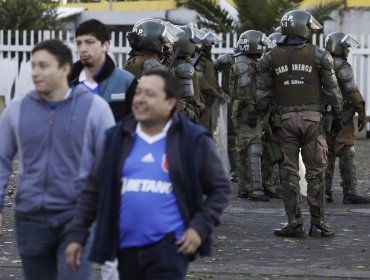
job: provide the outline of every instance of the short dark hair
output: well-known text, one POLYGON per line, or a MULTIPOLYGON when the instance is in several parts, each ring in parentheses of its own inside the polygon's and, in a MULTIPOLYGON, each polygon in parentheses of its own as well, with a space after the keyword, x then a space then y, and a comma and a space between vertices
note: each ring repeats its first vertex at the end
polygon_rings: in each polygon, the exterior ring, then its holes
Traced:
POLYGON ((163 79, 164 83, 164 88, 166 95, 166 99, 173 98, 179 99, 179 97, 181 89, 181 85, 177 78, 171 73, 167 71, 163 70, 154 70, 142 75, 144 76, 148 76, 155 75, 159 76, 163 79))
POLYGON ((109 33, 105 25, 101 22, 95 19, 91 19, 81 23, 78 27, 75 32, 75 37, 86 35, 91 35, 93 36, 102 43, 104 43, 111 40, 110 39, 109 33))
POLYGON ((67 46, 61 41, 57 39, 49 39, 51 40, 47 40, 43 41, 35 46, 31 51, 32 55, 36 52, 39 51, 44 50, 55 56, 58 62, 59 66, 62 66, 68 64, 72 66, 73 64, 73 60, 72 53, 69 47, 67 46))

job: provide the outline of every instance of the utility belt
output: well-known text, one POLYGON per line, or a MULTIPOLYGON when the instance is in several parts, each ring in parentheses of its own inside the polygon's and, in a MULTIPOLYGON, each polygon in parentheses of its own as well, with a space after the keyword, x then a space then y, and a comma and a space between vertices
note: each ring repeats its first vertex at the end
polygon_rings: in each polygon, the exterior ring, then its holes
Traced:
POLYGON ((322 112, 323 110, 323 106, 320 104, 301 104, 299 105, 279 105, 279 110, 281 115, 286 113, 295 112, 309 111, 322 112))
POLYGON ((286 113, 295 112, 312 111, 319 112, 323 112, 323 106, 320 104, 301 104, 299 105, 276 105, 276 107, 273 111, 273 112, 270 116, 270 123, 272 130, 280 129, 282 125, 281 120, 281 116, 286 113))

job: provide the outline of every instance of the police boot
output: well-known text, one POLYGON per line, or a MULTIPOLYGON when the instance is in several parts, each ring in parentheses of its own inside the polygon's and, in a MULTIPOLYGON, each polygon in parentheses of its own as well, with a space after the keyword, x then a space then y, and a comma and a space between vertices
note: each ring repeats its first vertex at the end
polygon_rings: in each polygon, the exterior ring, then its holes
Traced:
POLYGON ((358 193, 357 186, 357 179, 355 157, 355 150, 353 146, 346 146, 343 151, 340 158, 340 171, 342 180, 341 185, 343 188, 343 204, 370 204, 370 198, 362 195, 358 193))
POLYGON ((288 217, 288 225, 287 225, 280 229, 276 229, 274 232, 274 236, 285 237, 304 238, 308 235, 304 231, 302 214, 300 204, 303 202, 299 187, 299 180, 295 175, 290 175, 286 172, 282 172, 282 184, 284 196, 284 205, 285 211, 288 217))
POLYGON ((271 198, 274 198, 283 199, 283 192, 282 187, 280 184, 280 180, 278 179, 280 176, 279 168, 278 164, 274 164, 271 169, 271 172, 263 177, 263 185, 264 191, 267 196, 271 198))
POLYGON ((310 209, 311 219, 311 226, 309 232, 309 236, 314 237, 330 237, 334 234, 330 225, 324 222, 325 214, 325 193, 324 174, 320 175, 320 174, 315 177, 308 180, 307 187, 307 201, 309 205, 310 209))
POLYGON ((274 235, 280 237, 303 238, 306 238, 307 236, 307 235, 302 224, 297 224, 299 225, 293 226, 288 224, 283 227, 284 228, 278 229, 277 228, 274 232, 274 235))
POLYGON ((253 201, 269 201, 269 197, 264 193, 262 184, 261 169, 261 145, 259 144, 253 144, 249 146, 248 151, 249 164, 250 178, 249 199, 253 201))
POLYGON ((330 148, 329 146, 328 157, 328 163, 325 172, 325 190, 326 200, 328 203, 332 203, 333 201, 332 191, 333 173, 334 175, 335 159, 336 159, 333 148, 330 148))
POLYGON ((246 186, 239 184, 239 188, 237 196, 237 198, 243 198, 247 199, 249 196, 248 186, 246 186))
POLYGON ((312 224, 311 222, 311 226, 309 232, 309 236, 317 238, 324 237, 332 237, 334 234, 333 230, 332 232, 332 228, 329 224, 322 222, 318 224, 312 224))
POLYGON ((281 187, 281 186, 264 185, 264 191, 266 195, 270 198, 284 199, 283 198, 283 193, 281 187))

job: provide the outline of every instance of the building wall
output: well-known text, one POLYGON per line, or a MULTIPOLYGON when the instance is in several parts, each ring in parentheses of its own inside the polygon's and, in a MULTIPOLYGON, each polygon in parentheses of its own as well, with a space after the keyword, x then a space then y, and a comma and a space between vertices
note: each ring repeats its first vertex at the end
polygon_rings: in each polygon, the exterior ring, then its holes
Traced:
POLYGON ((334 19, 331 21, 326 21, 324 24, 324 30, 325 34, 336 31, 340 31, 345 33, 354 34, 365 34, 370 32, 369 25, 370 27, 370 8, 352 8, 350 9, 340 9, 332 13, 331 16, 334 19))

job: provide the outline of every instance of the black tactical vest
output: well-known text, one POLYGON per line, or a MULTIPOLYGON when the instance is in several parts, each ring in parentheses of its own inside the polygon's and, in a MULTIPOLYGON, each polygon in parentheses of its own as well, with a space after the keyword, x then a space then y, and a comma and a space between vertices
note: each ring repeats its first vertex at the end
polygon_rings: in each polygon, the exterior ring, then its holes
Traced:
POLYGON ((308 44, 309 45, 290 46, 277 46, 271 50, 272 68, 274 80, 273 91, 274 97, 278 105, 322 104, 322 95, 320 79, 318 71, 315 66, 315 46, 308 44))

